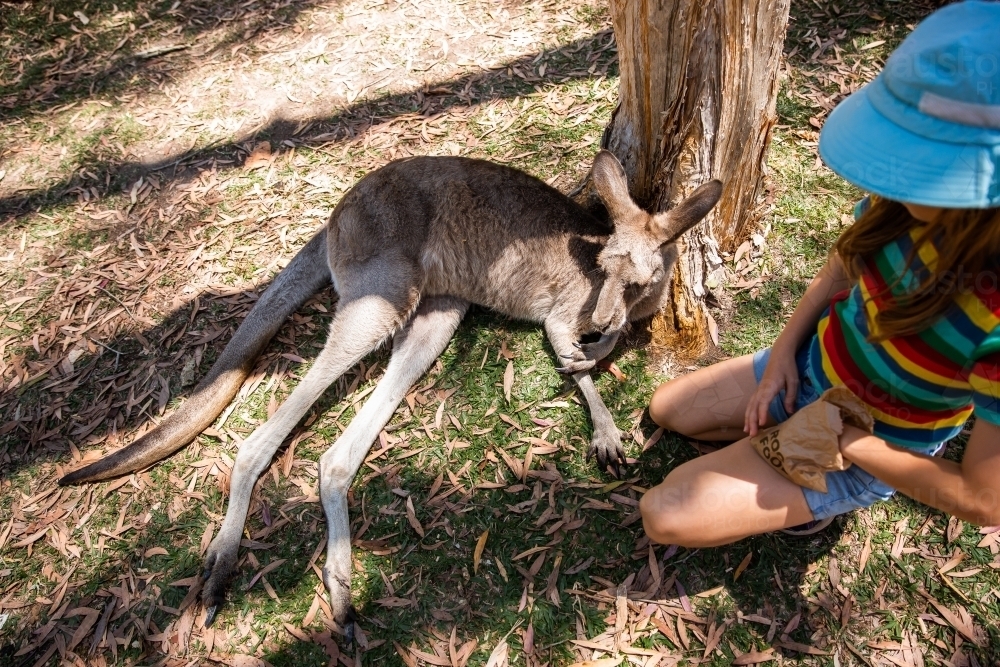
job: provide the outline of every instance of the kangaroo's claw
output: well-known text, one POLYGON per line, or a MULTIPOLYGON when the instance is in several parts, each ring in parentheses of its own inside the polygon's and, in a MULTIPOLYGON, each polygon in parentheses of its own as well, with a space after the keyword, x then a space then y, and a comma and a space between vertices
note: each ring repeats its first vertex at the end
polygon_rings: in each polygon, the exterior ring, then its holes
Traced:
POLYGON ((359 619, 359 615, 353 605, 350 605, 343 621, 343 626, 345 635, 345 639, 348 645, 354 644, 356 633, 356 623, 359 619))
POLYGON ((216 617, 218 607, 216 606, 206 607, 206 614, 204 622, 204 627, 210 627, 214 621, 216 617))

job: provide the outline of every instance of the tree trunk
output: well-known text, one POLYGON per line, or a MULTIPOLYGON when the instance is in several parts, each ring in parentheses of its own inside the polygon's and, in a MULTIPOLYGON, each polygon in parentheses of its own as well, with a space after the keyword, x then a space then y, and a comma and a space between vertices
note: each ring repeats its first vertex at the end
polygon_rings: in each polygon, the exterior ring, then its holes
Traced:
POLYGON ((724 183, 723 197, 711 214, 684 237, 674 279, 672 303, 654 323, 654 338, 685 349, 690 354, 703 354, 714 336, 714 323, 705 305, 707 290, 723 279, 720 249, 731 250, 753 229, 763 188, 765 157, 776 116, 775 111, 779 64, 788 16, 789 0, 612 0, 610 5, 618 48, 621 75, 619 105, 606 132, 604 145, 617 155, 626 169, 633 196, 651 211, 665 211, 705 181, 716 177, 724 183))

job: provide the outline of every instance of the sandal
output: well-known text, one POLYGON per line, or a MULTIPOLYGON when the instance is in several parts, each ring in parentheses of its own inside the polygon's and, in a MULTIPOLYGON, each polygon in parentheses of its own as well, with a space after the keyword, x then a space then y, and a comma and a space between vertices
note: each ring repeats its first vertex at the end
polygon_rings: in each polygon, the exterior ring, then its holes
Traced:
POLYGON ((802 524, 780 530, 781 533, 794 536, 808 536, 819 532, 827 528, 833 521, 835 517, 828 517, 820 520, 815 520, 802 524))

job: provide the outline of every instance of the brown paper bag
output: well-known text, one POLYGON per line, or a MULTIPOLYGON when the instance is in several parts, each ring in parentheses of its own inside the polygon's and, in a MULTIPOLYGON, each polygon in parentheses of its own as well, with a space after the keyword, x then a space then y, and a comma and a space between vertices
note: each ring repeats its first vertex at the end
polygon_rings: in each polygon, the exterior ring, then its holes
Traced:
POLYGON ((844 461, 839 448, 839 437, 843 431, 843 423, 846 422, 872 433, 874 422, 865 405, 857 396, 844 387, 835 387, 828 390, 815 402, 801 409, 780 425, 760 432, 751 439, 751 444, 764 459, 782 475, 801 486, 825 493, 827 489, 825 476, 827 472, 847 469, 851 464, 844 461))

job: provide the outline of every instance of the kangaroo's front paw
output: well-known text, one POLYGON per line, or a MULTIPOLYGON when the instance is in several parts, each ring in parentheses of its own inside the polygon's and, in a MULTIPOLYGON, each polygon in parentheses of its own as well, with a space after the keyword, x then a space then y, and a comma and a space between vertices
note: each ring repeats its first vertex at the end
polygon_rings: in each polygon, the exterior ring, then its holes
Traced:
POLYGON ((588 359, 598 361, 608 356, 613 350, 620 335, 619 331, 608 334, 604 334, 596 341, 589 343, 582 343, 575 344, 578 350, 588 359))
POLYGON ((235 551, 219 550, 210 547, 206 557, 204 574, 205 582, 201 595, 203 604, 206 610, 205 626, 210 626, 215 619, 218 609, 224 601, 227 585, 236 568, 237 555, 235 551))
POLYGON ((604 471, 611 467, 616 477, 621 477, 621 466, 626 463, 625 453, 622 445, 620 433, 616 427, 614 428, 596 430, 587 454, 587 459, 596 458, 600 470, 604 471))
POLYGON ((559 373, 568 374, 574 374, 580 372, 587 371, 593 368, 596 364, 596 359, 587 358, 584 352, 578 350, 571 355, 560 355, 561 359, 565 361, 565 365, 556 369, 559 373))

